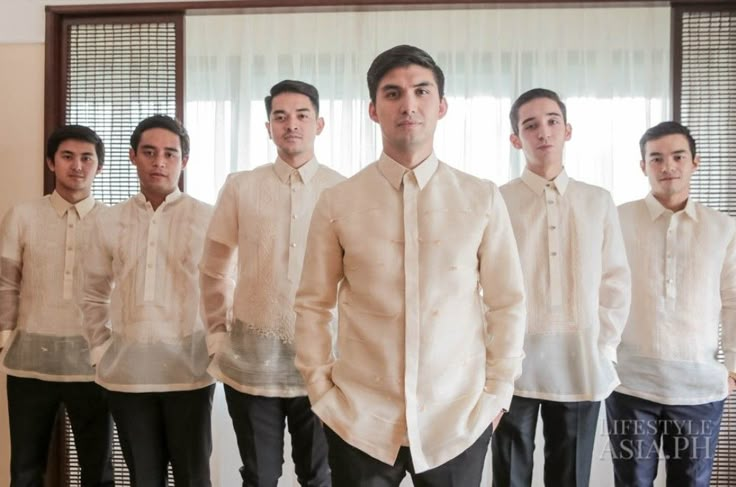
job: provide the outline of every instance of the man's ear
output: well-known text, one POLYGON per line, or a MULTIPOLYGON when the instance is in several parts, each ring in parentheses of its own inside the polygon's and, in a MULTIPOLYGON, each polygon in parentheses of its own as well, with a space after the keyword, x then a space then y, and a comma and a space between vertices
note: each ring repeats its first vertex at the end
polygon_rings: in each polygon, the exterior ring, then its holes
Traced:
POLYGON ((270 122, 265 122, 265 127, 267 131, 269 139, 273 140, 272 139, 270 127, 270 122))
POLYGON ((446 114, 449 108, 448 103, 445 97, 442 97, 439 108, 439 115, 438 119, 442 119, 446 114))
POLYGON ((509 137, 510 142, 513 147, 518 150, 522 149, 522 146, 520 138, 515 134, 512 133, 509 137))
POLYGON ((46 160, 46 164, 48 168, 51 172, 55 172, 55 165, 53 159, 47 157, 46 160))
POLYGON ((368 109, 369 113, 369 116, 374 122, 379 123, 379 122, 375 105, 372 101, 371 103, 370 101, 368 109))
POLYGON ((317 129, 316 133, 318 136, 322 132, 324 128, 325 122, 323 117, 318 117, 317 120, 317 129))

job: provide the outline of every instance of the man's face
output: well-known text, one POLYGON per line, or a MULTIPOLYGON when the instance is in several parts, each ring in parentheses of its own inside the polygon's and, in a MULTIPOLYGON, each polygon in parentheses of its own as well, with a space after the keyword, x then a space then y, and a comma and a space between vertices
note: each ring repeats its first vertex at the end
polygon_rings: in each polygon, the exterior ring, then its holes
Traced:
POLYGON ((299 93, 285 92, 273 97, 271 112, 266 127, 271 139, 277 147, 279 157, 286 162, 296 166, 306 163, 314 157, 314 143, 317 135, 321 133, 324 127, 324 120, 317 115, 310 99, 306 95, 299 93))
POLYGON ((430 153, 433 146, 433 138, 437 122, 447 113, 447 103, 444 97, 440 99, 439 90, 433 73, 430 69, 417 65, 411 65, 404 67, 397 67, 387 72, 380 81, 377 90, 375 103, 371 102, 369 106, 370 119, 380 124, 383 137, 384 150, 388 153, 411 154, 430 153))
POLYGON ((534 172, 541 174, 547 168, 553 165, 561 167, 564 144, 571 138, 572 127, 564 121, 560 107, 554 100, 547 98, 536 98, 524 104, 519 109, 519 118, 518 135, 512 134, 510 138, 512 146, 523 151, 529 168, 534 172))
POLYGON ((686 136, 679 134, 670 134, 657 139, 651 140, 645 144, 644 159, 640 164, 643 173, 648 177, 653 195, 661 199, 670 199, 678 196, 684 199, 688 198, 691 177, 699 163, 699 157, 693 158, 686 136))
POLYGON ((58 193, 68 199, 75 194, 84 198, 89 195, 94 178, 101 170, 93 143, 72 139, 67 139, 60 144, 52 160, 47 158, 47 166, 55 175, 55 185, 58 193))
POLYGON ((130 160, 136 167, 142 192, 150 201, 161 200, 176 190, 181 171, 186 165, 188 158, 182 156, 180 139, 178 135, 164 128, 151 128, 142 133, 137 149, 130 148, 130 160))

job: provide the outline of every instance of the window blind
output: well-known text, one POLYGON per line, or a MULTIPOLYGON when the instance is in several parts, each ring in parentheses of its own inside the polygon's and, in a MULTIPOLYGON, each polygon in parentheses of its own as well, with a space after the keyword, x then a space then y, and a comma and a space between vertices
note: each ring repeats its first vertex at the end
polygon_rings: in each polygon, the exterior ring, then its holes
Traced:
MULTIPOLYGON (((701 157, 701 165, 692 178, 691 193, 694 198, 707 205, 736 217, 736 6, 723 4, 716 7, 698 6, 679 6, 674 9, 675 18, 674 45, 675 52, 674 75, 674 89, 675 115, 683 124, 689 127, 697 143, 697 149, 701 157)), ((736 399, 732 394, 726 401, 714 463, 711 486, 736 486, 736 399)))
POLYGON ((93 196, 106 203, 113 204, 128 198, 139 190, 135 169, 129 159, 129 137, 140 120, 155 113, 161 113, 176 116, 177 95, 177 24, 173 21, 122 23, 99 22, 91 23, 73 23, 67 27, 65 122, 90 126, 99 134, 106 146, 106 159, 103 171, 97 177, 93 186, 93 196))

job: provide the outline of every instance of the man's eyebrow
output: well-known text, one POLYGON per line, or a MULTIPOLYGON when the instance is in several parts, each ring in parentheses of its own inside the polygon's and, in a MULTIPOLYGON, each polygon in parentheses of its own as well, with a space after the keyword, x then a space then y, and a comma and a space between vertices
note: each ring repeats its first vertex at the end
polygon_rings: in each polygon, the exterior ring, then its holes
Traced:
MULTIPOLYGON (((557 112, 549 112, 544 115, 546 116, 553 116, 557 117, 562 118, 562 117, 561 113, 557 112)), ((530 121, 534 120, 537 117, 530 117, 520 122, 521 125, 523 125, 530 121)))
MULTIPOLYGON (((149 144, 145 144, 140 147, 142 149, 149 149, 156 150, 157 148, 158 147, 149 144)), ((176 147, 164 147, 163 149, 167 151, 179 152, 179 149, 176 147)))
MULTIPOLYGON (((381 91, 396 90, 400 90, 401 88, 400 86, 392 84, 385 84, 387 85, 383 85, 380 89, 381 91)), ((412 85, 412 88, 422 87, 435 86, 435 83, 434 83, 430 81, 423 81, 416 84, 412 85)))

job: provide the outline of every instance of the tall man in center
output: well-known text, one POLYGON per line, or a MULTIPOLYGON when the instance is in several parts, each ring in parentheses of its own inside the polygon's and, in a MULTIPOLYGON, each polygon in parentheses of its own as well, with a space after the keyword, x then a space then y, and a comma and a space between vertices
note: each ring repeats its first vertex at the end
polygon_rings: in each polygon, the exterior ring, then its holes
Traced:
POLYGON ((385 51, 373 61, 367 76, 370 95, 369 116, 382 130, 383 152, 380 159, 343 183, 324 191, 315 209, 309 233, 304 269, 296 303, 296 363, 305 379, 313 410, 325 422, 334 487, 398 486, 408 471, 415 486, 478 487, 494 421, 510 403, 514 379, 520 374, 525 317, 523 280, 513 233, 504 203, 495 184, 458 171, 439 161, 432 150, 436 123, 447 113, 443 73, 426 51, 404 44, 385 51), (340 313, 335 347, 330 323, 334 306, 340 313))
POLYGON ((316 162, 314 151, 315 138, 322 132, 324 121, 319 115, 319 97, 316 87, 300 81, 285 80, 273 86, 265 101, 267 117, 266 128, 277 149, 276 162, 231 175, 223 187, 208 231, 201 267, 201 284, 211 363, 210 373, 224 383, 227 405, 233 422, 243 466, 240 470, 244 487, 275 487, 282 472, 285 420, 292 438, 292 455, 298 480, 305 487, 329 487, 330 481, 326 442, 321 424, 312 412, 303 380, 294 365, 294 298, 300 277, 309 222, 317 199, 322 190, 343 180, 342 175, 316 162), (237 248, 237 279, 234 295, 228 270, 237 248))
POLYGON ((513 223, 526 283, 528 315, 523 372, 517 382, 510 410, 501 421, 493 443, 493 486, 498 487, 531 487, 535 435, 538 416, 541 410, 545 443, 544 481, 546 486, 588 487, 593 447, 601 400, 606 398, 619 382, 613 365, 630 304, 630 275, 616 209, 609 193, 602 189, 569 178, 563 166, 563 149, 572 134, 565 106, 555 92, 539 88, 523 93, 512 105, 510 116, 512 128, 511 145, 523 152, 527 165, 520 177, 501 187, 513 223))

